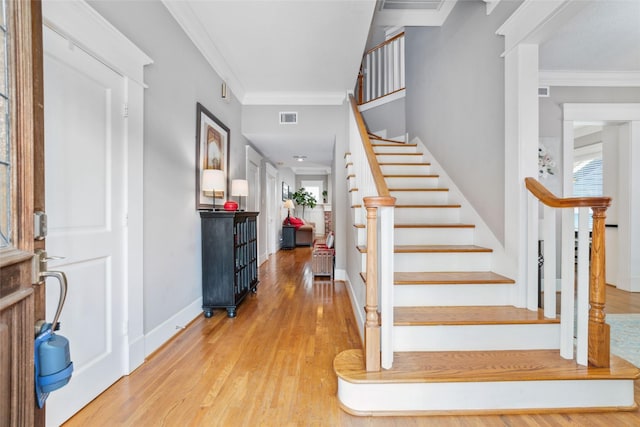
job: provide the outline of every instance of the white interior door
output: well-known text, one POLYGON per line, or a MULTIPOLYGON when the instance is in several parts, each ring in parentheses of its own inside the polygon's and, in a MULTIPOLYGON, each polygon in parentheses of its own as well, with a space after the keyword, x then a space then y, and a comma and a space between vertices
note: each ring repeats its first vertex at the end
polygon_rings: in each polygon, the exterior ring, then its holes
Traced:
MULTIPOLYGON (((73 377, 67 386, 51 394, 47 402, 47 425, 58 425, 80 409, 124 374, 127 357, 126 335, 125 266, 126 247, 125 240, 125 120, 123 116, 124 96, 124 79, 94 58, 45 27, 44 32, 44 53, 46 201, 49 230, 47 248, 49 255, 65 256, 65 260, 49 262, 49 269, 64 271, 69 279, 67 300, 62 313, 60 334, 68 338, 74 367, 73 377)), ((58 286, 53 280, 47 283, 47 320, 51 322, 58 300, 58 286)))

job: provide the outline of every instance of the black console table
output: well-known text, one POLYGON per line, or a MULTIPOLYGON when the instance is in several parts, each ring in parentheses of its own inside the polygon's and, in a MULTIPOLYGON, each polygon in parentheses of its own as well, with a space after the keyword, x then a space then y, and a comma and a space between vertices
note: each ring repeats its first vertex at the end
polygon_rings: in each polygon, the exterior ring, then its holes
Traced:
POLYGON ((226 308, 228 317, 235 317, 237 307, 249 292, 256 292, 258 281, 257 216, 258 212, 219 211, 200 211, 202 232, 202 284, 203 310, 205 317, 212 317, 214 308, 226 308))

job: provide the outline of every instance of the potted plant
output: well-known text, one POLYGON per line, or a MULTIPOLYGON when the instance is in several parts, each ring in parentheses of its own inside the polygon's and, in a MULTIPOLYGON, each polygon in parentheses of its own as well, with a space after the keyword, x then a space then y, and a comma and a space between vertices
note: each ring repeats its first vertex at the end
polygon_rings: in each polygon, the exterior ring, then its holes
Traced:
POLYGON ((304 219, 305 206, 313 209, 317 205, 317 201, 313 195, 306 191, 304 187, 303 187, 293 193, 292 198, 298 206, 302 206, 303 210, 302 215, 304 219))
POLYGON ((325 190, 322 192, 323 202, 324 203, 326 204, 328 200, 328 192, 329 191, 325 190))

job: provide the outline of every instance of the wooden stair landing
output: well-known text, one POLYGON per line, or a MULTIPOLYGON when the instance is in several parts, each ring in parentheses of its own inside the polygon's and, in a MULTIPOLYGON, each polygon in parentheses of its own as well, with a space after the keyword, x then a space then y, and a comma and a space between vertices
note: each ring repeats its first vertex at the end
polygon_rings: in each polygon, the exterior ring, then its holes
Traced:
POLYGON ((418 307, 394 307, 394 324, 398 326, 439 325, 482 325, 505 324, 550 324, 559 323, 559 318, 545 318, 542 310, 532 311, 526 309, 507 306, 439 306, 435 307, 422 306, 418 307))
POLYGON ((607 368, 597 368, 581 366, 574 361, 561 358, 557 350, 531 350, 440 352, 395 352, 393 368, 376 372, 366 372, 364 368, 363 350, 352 349, 344 351, 334 359, 334 370, 339 377, 351 383, 407 383, 519 381, 580 380, 630 379, 634 380, 640 377, 640 370, 625 360, 613 355, 611 357, 611 366, 607 368))

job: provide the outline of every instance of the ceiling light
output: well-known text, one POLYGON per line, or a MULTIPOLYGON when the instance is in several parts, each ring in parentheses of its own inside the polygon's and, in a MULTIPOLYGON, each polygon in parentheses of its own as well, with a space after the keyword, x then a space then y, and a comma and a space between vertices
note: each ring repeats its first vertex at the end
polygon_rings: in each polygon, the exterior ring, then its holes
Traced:
POLYGON ((303 162, 307 157, 308 156, 300 155, 294 155, 293 158, 299 162, 303 162))

